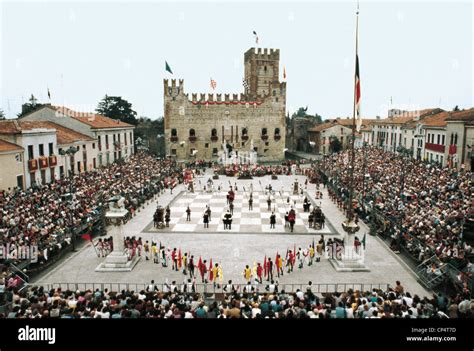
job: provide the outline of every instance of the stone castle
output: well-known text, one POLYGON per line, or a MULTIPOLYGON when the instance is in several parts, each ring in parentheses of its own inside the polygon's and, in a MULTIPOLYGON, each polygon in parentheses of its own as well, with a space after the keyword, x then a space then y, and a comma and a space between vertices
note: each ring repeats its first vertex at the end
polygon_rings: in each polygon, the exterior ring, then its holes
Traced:
POLYGON ((280 53, 278 49, 260 49, 251 48, 244 54, 244 63, 245 67, 244 78, 247 84, 244 84, 244 94, 200 94, 192 93, 191 97, 184 91, 184 80, 164 80, 164 120, 166 147, 166 154, 175 157, 178 161, 195 160, 219 161, 224 151, 240 154, 256 154, 258 161, 278 161, 284 159, 286 134, 285 125, 286 97, 286 82, 279 81, 279 65, 280 53))

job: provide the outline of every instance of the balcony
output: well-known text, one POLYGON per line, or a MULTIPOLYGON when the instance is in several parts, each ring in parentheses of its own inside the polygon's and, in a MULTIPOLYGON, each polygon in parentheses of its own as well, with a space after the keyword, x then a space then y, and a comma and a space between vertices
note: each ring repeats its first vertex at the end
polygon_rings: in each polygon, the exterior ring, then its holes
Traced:
POLYGON ((29 171, 36 171, 38 168, 38 160, 36 159, 32 159, 28 160, 28 167, 29 171))
POLYGON ((218 136, 211 136, 211 141, 213 142, 217 142, 218 140, 218 136))
POLYGON ((249 136, 247 135, 242 135, 241 138, 243 141, 247 141, 249 138, 249 136))
POLYGON ((171 142, 177 142, 178 141, 178 137, 176 136, 171 136, 170 139, 171 142))
POLYGON ((48 166, 48 158, 44 156, 41 156, 39 159, 39 165, 41 169, 47 168, 48 166))
POLYGON ((189 142, 194 143, 196 142, 197 138, 196 136, 189 136, 189 142))
POLYGON ((277 141, 279 141, 281 139, 281 135, 277 134, 274 135, 274 140, 277 141))
POLYGON ((436 144, 430 143, 426 143, 425 145, 425 149, 436 152, 440 153, 444 153, 445 151, 445 146, 443 145, 436 144))
POLYGON ((261 135, 261 139, 265 141, 268 140, 268 135, 261 135))
POLYGON ((49 156, 49 163, 50 167, 55 167, 57 164, 57 159, 56 155, 53 155, 49 156))

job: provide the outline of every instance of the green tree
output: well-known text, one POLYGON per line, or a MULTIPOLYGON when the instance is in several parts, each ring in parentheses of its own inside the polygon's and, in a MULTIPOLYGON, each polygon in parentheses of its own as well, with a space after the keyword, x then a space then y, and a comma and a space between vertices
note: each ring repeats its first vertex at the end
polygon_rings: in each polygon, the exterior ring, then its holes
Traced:
POLYGON ((342 150, 342 145, 340 141, 337 137, 333 136, 331 136, 330 139, 330 152, 332 153, 336 153, 342 150))
POLYGON ((309 119, 313 125, 319 124, 322 123, 322 118, 319 114, 315 113, 314 115, 310 115, 307 113, 308 107, 300 107, 297 112, 293 113, 292 118, 295 117, 305 117, 309 119))
POLYGON ((33 94, 32 94, 29 100, 29 102, 22 104, 22 109, 21 113, 17 114, 18 117, 21 117, 42 107, 45 104, 38 103, 38 101, 34 96, 33 94))
POLYGON ((457 104, 453 109, 453 111, 460 111, 459 107, 458 106, 457 104))
POLYGON ((163 156, 165 150, 164 139, 164 118, 162 117, 153 120, 147 117, 143 116, 137 119, 137 124, 134 133, 135 139, 140 138, 149 146, 150 152, 156 155, 163 156))
POLYGON ((137 113, 133 109, 131 103, 119 96, 110 96, 106 95, 99 103, 96 112, 100 114, 108 117, 113 119, 117 119, 123 122, 128 123, 133 125, 137 125, 138 121, 136 117, 137 113))
POLYGON ((0 110, 0 120, 5 120, 6 118, 4 111, 1 109, 0 110))

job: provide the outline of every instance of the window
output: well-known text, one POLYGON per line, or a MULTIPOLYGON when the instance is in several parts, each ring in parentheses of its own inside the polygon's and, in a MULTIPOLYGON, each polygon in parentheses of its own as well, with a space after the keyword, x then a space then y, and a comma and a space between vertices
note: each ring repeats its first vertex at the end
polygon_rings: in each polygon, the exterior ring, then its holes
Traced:
POLYGON ((44 156, 44 146, 43 144, 39 144, 39 154, 40 156, 44 156))
POLYGON ((217 135, 217 129, 213 128, 211 131, 211 135, 212 137, 216 137, 217 135))
POLYGON ((341 128, 341 134, 344 134, 344 128, 341 128))
POLYGON ((105 136, 106 142, 106 149, 109 149, 109 135, 107 135, 105 136))
POLYGON ((29 160, 34 159, 34 152, 33 145, 28 145, 28 158, 29 160))
POLYGON ((279 134, 280 136, 280 129, 279 128, 275 128, 274 133, 274 134, 278 136, 279 134))
POLYGON ((205 148, 209 148, 209 143, 205 143, 205 148))
POLYGON ((128 145, 127 140, 127 135, 128 134, 124 133, 124 144, 127 145, 128 145))
POLYGON ((442 135, 442 145, 445 145, 445 135, 442 135))
POLYGON ((95 143, 92 143, 92 148, 95 149, 95 143))
POLYGON ((176 155, 176 149, 171 149, 171 155, 176 155))
POLYGON ((189 135, 190 137, 194 137, 195 135, 195 130, 194 129, 190 129, 189 131, 189 135))
POLYGON ((243 136, 247 136, 248 132, 247 128, 242 128, 242 134, 243 136))
POLYGON ((440 139, 441 137, 439 133, 437 136, 437 142, 438 146, 440 143, 440 139))
POLYGON ((263 136, 264 135, 267 135, 267 128, 262 128, 261 132, 263 136))
POLYGON ((218 154, 218 149, 217 148, 213 148, 212 154, 214 155, 212 156, 217 156, 218 154))
POLYGON ((49 154, 50 156, 54 154, 53 149, 53 143, 49 143, 48 146, 49 150, 49 154))
POLYGON ((177 135, 177 130, 175 129, 171 129, 171 136, 176 137, 177 135))
POLYGON ((102 139, 101 136, 98 136, 98 148, 100 152, 102 148, 101 139, 102 139))

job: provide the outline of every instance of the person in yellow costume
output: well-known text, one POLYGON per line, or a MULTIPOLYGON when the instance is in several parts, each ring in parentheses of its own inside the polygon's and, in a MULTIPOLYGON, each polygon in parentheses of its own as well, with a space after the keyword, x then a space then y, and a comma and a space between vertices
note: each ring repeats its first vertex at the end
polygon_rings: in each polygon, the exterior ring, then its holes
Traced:
POLYGON ((218 283, 218 289, 223 283, 224 278, 223 274, 223 271, 221 266, 219 266, 218 269, 218 275, 220 286, 218 283))
POLYGON ((311 246, 310 244, 309 249, 309 263, 310 267, 313 263, 313 262, 315 255, 315 249, 312 244, 311 246))
POLYGON ((154 241, 151 247, 151 251, 153 259, 154 264, 155 263, 158 263, 158 251, 157 246, 155 242, 154 241))
POLYGON ((213 282, 214 280, 213 285, 215 289, 216 285, 218 286, 216 287, 220 287, 217 285, 217 280, 219 276, 219 267, 218 263, 215 263, 214 267, 212 267, 212 270, 213 282))
POLYGON ((277 263, 276 261, 277 272, 277 276, 280 277, 280 275, 283 275, 283 264, 284 264, 282 256, 279 254, 278 253, 277 263))
POLYGON ((252 269, 248 266, 250 265, 246 265, 244 271, 244 277, 247 283, 250 283, 252 276, 252 269))

